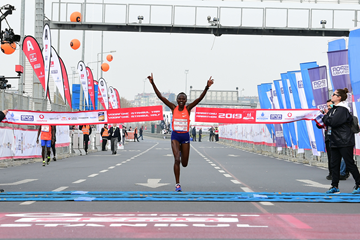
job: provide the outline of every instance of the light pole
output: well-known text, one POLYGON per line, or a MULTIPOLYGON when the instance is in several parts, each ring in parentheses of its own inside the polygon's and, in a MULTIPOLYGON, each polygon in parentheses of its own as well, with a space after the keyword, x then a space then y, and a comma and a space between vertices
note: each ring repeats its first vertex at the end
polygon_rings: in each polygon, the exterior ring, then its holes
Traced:
POLYGON ((103 52, 97 53, 97 80, 99 80, 98 74, 99 76, 98 71, 99 73, 99 68, 98 63, 102 61, 99 61, 99 55, 101 54, 112 53, 117 51, 113 50, 108 52, 103 52))
POLYGON ((187 94, 187 75, 189 72, 189 70, 185 70, 185 72, 184 72, 186 76, 185 83, 185 94, 187 94))

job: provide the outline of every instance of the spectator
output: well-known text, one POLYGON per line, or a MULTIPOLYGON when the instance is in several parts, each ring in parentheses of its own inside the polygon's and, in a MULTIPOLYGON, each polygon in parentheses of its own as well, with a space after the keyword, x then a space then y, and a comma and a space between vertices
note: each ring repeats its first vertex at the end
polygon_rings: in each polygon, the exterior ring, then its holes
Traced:
POLYGON ((213 141, 213 138, 214 130, 212 126, 209 130, 209 141, 213 141))
POLYGON ((41 166, 45 166, 45 158, 47 158, 46 164, 49 165, 50 159, 50 150, 54 137, 53 138, 54 131, 52 131, 52 127, 49 125, 40 125, 39 128, 37 138, 36 144, 37 143, 38 145, 39 141, 39 137, 41 132, 41 139, 42 153, 43 165, 41 166), (46 149, 46 153, 45 151, 46 149))
POLYGON ((196 128, 197 127, 193 126, 192 131, 193 141, 196 141, 196 128))
POLYGON ((81 125, 80 128, 81 131, 82 129, 83 134, 84 148, 87 156, 88 152, 88 143, 90 138, 88 137, 91 135, 92 131, 91 127, 89 126, 91 125, 81 125))
POLYGON ((125 136, 128 136, 128 134, 125 126, 123 124, 123 130, 122 128, 123 132, 123 137, 122 135, 123 139, 122 140, 124 146, 125 138, 125 136))
POLYGON ((215 127, 215 140, 216 142, 219 141, 219 132, 218 127, 215 127))
MULTIPOLYGON (((1 111, 0 112, 0 122, 5 118, 8 111, 8 109, 1 111)), ((4 189, 0 189, 0 193, 5 191, 4 190, 4 189)))
POLYGON ((199 142, 201 142, 202 134, 202 128, 200 128, 199 131, 199 142))
POLYGON ((143 126, 141 126, 139 130, 139 139, 140 137, 142 141, 143 139, 143 126))
POLYGON ((134 143, 136 139, 138 143, 139 141, 137 135, 138 131, 137 127, 135 127, 134 132, 134 143))
POLYGON ((102 137, 102 151, 106 151, 107 140, 109 139, 109 133, 108 124, 104 124, 104 126, 101 130, 100 134, 102 137))
POLYGON ((121 141, 121 139, 120 130, 118 126, 117 128, 117 124, 113 124, 113 125, 110 129, 109 134, 111 138, 111 148, 112 154, 116 154, 117 152, 117 143, 121 141))
POLYGON ((331 151, 331 165, 332 181, 330 189, 326 193, 330 194, 335 193, 340 193, 339 187, 340 167, 341 158, 343 158, 349 171, 352 175, 355 181, 355 188, 352 193, 355 194, 360 194, 360 174, 353 158, 353 149, 355 145, 355 138, 354 133, 351 129, 353 122, 353 118, 349 111, 348 103, 344 101, 347 99, 348 88, 338 89, 333 93, 331 100, 334 104, 333 108, 331 109, 324 115, 323 120, 324 124, 328 127, 328 132, 331 151))

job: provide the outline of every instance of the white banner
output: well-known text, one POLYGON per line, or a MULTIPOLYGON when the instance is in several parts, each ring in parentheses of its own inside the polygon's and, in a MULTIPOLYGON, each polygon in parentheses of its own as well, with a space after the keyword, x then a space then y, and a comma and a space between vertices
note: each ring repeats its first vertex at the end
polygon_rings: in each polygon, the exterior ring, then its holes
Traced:
POLYGON ((12 128, 0 128, 0 159, 4 159, 11 158, 14 154, 15 150, 15 146, 13 130, 12 128))
POLYGON ((276 146, 275 145, 268 130, 265 124, 228 124, 226 125, 219 125, 219 137, 224 139, 242 142, 250 143, 260 145, 276 146))
POLYGON ((69 146, 70 144, 70 133, 69 126, 57 126, 56 129, 56 147, 62 147, 69 146))
POLYGON ((15 150, 15 154, 14 158, 40 158, 41 156, 41 143, 39 138, 39 144, 36 143, 38 130, 36 130, 14 129, 15 150))
POLYGON ((45 80, 45 100, 47 97, 48 88, 49 78, 50 69, 51 55, 51 32, 48 24, 46 24, 44 25, 43 34, 43 48, 42 53, 44 61, 45 80))
POLYGON ((102 97, 105 105, 106 109, 109 109, 109 102, 108 91, 107 84, 105 80, 106 79, 100 78, 98 84, 98 91, 100 91, 102 97))
POLYGON ((118 107, 117 103, 117 99, 115 91, 113 87, 111 85, 109 88, 109 97, 110 103, 113 109, 117 109, 118 107))
POLYGON ((80 80, 83 89, 85 100, 85 105, 90 105, 89 102, 88 85, 88 80, 87 74, 86 67, 83 61, 79 61, 77 68, 78 72, 79 72, 80 80))
POLYGON ((51 60, 50 71, 53 79, 65 103, 66 103, 65 96, 64 84, 63 80, 62 71, 60 63, 58 54, 57 53, 53 47, 51 47, 51 60))
POLYGON ((42 125, 46 124, 53 125, 68 125, 91 124, 101 124, 107 122, 107 113, 102 110, 91 111, 81 112, 39 112, 31 111, 13 110, 9 110, 5 118, 2 122, 25 125, 42 125))

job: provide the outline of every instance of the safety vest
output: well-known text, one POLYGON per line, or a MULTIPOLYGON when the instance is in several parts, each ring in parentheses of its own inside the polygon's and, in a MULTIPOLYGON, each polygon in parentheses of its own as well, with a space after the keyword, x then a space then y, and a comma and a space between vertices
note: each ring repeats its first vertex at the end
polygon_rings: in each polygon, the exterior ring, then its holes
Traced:
POLYGON ((215 128, 215 134, 218 134, 219 132, 218 128, 215 128))
POLYGON ((51 131, 52 130, 50 125, 42 125, 41 128, 41 140, 52 140, 52 136, 51 131))
POLYGON ((90 130, 89 132, 90 127, 91 126, 87 125, 81 129, 83 130, 82 131, 84 135, 89 135, 90 130))
POLYGON ((109 130, 108 129, 104 127, 104 131, 103 132, 102 137, 108 137, 109 135, 109 130))
POLYGON ((190 116, 188 111, 185 106, 183 110, 184 111, 179 111, 179 106, 176 106, 176 107, 173 112, 172 126, 172 130, 178 132, 189 132, 190 120, 190 116))

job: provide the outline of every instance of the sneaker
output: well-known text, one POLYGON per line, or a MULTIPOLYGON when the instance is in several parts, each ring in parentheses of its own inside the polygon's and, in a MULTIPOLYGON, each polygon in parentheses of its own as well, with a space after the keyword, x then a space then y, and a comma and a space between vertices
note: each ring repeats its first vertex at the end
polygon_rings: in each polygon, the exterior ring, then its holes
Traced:
POLYGON ((0 193, 1 193, 5 191, 4 189, 0 189, 0 193))
POLYGON ((352 194, 360 194, 360 186, 355 186, 353 191, 352 194))
POLYGON ((176 191, 177 192, 181 192, 182 191, 181 186, 180 184, 176 184, 175 192, 176 191))
POLYGON ((346 180, 347 179, 346 175, 340 175, 339 180, 346 180))
POLYGON ((48 157, 47 160, 46 164, 47 162, 47 165, 49 165, 50 159, 50 157, 48 157))
POLYGON ((45 166, 45 160, 43 160, 43 165, 41 166, 45 166))
POLYGON ((327 177, 326 175, 326 179, 328 180, 332 180, 332 175, 330 173, 327 177))
POLYGON ((56 161, 56 157, 53 157, 53 161, 56 161))
POLYGON ((326 190, 326 194, 339 194, 340 192, 339 188, 332 186, 332 188, 331 186, 327 192, 326 190))

